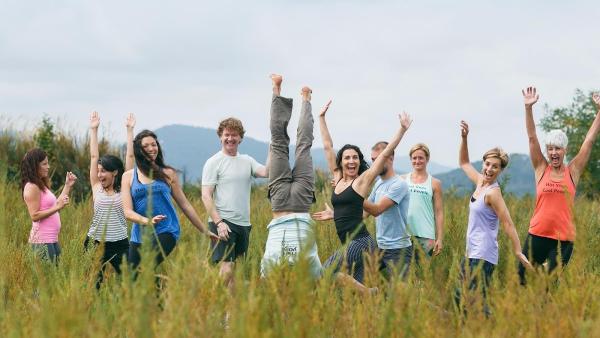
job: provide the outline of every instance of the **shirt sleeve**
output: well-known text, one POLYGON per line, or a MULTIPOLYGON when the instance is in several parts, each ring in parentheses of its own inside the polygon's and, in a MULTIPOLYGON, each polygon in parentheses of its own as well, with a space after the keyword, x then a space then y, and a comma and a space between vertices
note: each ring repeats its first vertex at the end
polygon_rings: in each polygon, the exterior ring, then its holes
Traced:
POLYGON ((393 183, 390 187, 390 189, 383 195, 386 197, 390 199, 396 203, 397 204, 399 204, 402 200, 408 193, 408 186, 405 181, 401 180, 397 180, 397 181, 393 183))
POLYGON ((252 157, 248 156, 251 166, 251 173, 253 177, 256 177, 256 171, 260 168, 265 167, 257 161, 252 157))
POLYGON ((203 168, 201 184, 204 185, 213 186, 217 184, 218 175, 216 162, 213 158, 209 158, 206 162, 203 168))

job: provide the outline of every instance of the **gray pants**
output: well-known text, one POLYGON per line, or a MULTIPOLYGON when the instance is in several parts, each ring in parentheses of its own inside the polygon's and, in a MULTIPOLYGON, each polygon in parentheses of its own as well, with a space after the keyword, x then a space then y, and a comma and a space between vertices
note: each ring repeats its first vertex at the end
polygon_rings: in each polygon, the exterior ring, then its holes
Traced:
POLYGON ((289 147, 290 139, 287 132, 287 127, 291 117, 293 100, 289 98, 273 95, 271 107, 270 129, 271 133, 269 180, 269 197, 271 201, 273 211, 288 211, 302 213, 308 212, 314 200, 314 177, 312 157, 310 152, 313 140, 313 128, 314 122, 311 103, 303 100, 297 132, 297 139, 294 168, 290 169, 289 156, 289 147))
POLYGON ((33 252, 40 258, 45 261, 49 261, 57 264, 61 252, 60 247, 58 243, 30 243, 33 252))

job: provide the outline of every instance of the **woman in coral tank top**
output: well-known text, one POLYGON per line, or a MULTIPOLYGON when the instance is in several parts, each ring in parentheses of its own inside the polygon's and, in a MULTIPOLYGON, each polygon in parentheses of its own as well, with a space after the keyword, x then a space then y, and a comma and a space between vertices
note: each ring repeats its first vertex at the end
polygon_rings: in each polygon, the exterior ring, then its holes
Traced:
MULTIPOLYGON (((598 112, 577 155, 566 165, 564 161, 568 142, 567 135, 561 130, 553 130, 548 133, 545 144, 546 155, 545 159, 538 139, 533 118, 532 108, 539 98, 535 87, 529 87, 523 91, 526 115, 526 127, 529 140, 530 156, 535 173, 536 185, 536 204, 533 216, 530 222, 528 237, 524 246, 523 252, 535 266, 548 262, 548 272, 553 271, 558 265, 558 256, 563 266, 568 264, 572 254, 575 237, 575 226, 573 222, 573 208, 577 184, 589 160, 593 144, 600 130, 600 95, 594 93, 593 100, 598 108, 598 112)), ((519 266, 520 283, 525 284, 525 267, 519 266)))

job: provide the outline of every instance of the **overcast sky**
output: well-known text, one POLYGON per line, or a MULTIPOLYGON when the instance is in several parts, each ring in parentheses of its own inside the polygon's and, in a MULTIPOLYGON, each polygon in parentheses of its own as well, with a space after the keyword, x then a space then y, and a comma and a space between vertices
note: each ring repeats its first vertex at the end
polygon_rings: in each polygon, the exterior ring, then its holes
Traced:
MULTIPOLYGON (((406 109, 415 120, 398 150, 404 154, 413 143, 424 142, 431 147, 433 161, 456 167, 460 118, 471 124, 471 157, 477 160, 486 149, 498 145, 510 152, 527 152, 521 88, 534 83, 542 96, 534 111, 537 121, 544 113, 543 102, 553 107, 569 104, 577 87, 587 91, 600 88, 600 6, 594 1, 424 1, 409 3, 397 1, 106 1, 39 1, 3 0, 0 16, 0 105, 1 123, 28 123, 31 130, 44 113, 60 118, 65 126, 84 133, 91 110, 100 111, 102 123, 117 142, 124 140, 123 120, 129 110, 138 116, 138 129, 154 129, 172 123, 216 128, 219 120, 232 115, 243 120, 249 137, 267 141, 269 137, 268 120, 271 87, 268 75, 274 71, 284 75, 283 95, 298 98, 293 119, 297 118, 300 88, 304 85, 312 86, 315 115, 328 98, 334 99, 328 117, 335 146, 353 142, 365 150, 376 141, 389 139, 399 125, 396 114, 406 109)), ((317 124, 315 146, 322 147, 317 124)))

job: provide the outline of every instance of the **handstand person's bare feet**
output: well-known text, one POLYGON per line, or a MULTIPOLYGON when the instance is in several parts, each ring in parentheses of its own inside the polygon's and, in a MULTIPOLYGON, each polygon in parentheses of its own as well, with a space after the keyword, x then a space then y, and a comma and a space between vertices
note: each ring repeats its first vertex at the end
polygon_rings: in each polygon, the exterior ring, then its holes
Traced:
POLYGON ((312 91, 310 88, 305 86, 305 87, 302 88, 301 94, 303 98, 303 100, 307 101, 311 101, 311 97, 312 91))
POLYGON ((280 96, 282 80, 282 76, 278 74, 271 74, 270 76, 272 80, 273 88, 273 94, 277 96, 280 96))

